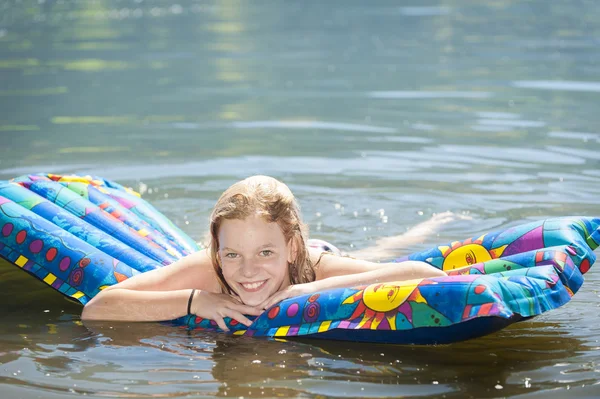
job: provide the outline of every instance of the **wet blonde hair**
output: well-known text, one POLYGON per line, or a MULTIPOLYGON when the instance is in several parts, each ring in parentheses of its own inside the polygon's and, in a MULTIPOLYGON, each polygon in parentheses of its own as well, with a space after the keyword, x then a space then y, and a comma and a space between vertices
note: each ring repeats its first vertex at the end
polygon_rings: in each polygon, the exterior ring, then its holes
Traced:
POLYGON ((220 244, 218 238, 218 234, 223 220, 242 220, 254 215, 262 216, 267 222, 277 223, 283 234, 286 242, 294 252, 295 258, 293 262, 288 264, 288 272, 291 285, 315 281, 315 270, 310 258, 306 244, 308 233, 307 226, 302 222, 298 203, 289 188, 283 183, 271 177, 258 175, 250 177, 234 184, 223 193, 214 207, 210 220, 210 252, 213 267, 217 275, 223 292, 234 293, 225 280, 222 272, 218 253, 220 244))

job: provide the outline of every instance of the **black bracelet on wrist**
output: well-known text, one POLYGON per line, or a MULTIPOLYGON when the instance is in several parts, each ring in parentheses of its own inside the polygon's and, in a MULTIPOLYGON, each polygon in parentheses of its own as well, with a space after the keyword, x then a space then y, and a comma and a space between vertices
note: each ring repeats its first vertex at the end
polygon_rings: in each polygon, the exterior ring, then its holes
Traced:
POLYGON ((192 289, 188 302, 187 307, 187 315, 191 315, 191 307, 194 295, 196 291, 196 289, 192 289))

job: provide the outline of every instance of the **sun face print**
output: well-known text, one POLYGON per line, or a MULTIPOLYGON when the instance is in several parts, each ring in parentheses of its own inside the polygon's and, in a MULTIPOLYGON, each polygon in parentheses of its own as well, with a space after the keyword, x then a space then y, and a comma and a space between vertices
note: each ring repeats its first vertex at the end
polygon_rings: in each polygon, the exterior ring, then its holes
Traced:
POLYGON ((399 307, 410 298, 414 297, 419 292, 416 289, 422 279, 406 281, 372 284, 359 291, 345 300, 342 304, 352 304, 360 302, 349 319, 352 320, 360 319, 356 328, 385 329, 396 330, 396 317, 399 307))
POLYGON ((473 265, 477 263, 485 262, 500 257, 505 247, 506 246, 494 249, 488 251, 482 244, 485 235, 474 240, 470 239, 460 242, 454 242, 449 246, 441 246, 437 248, 441 251, 444 260, 442 270, 447 271, 473 265))
POLYGON ((388 283, 374 284, 367 287, 364 291, 363 300, 367 308, 368 308, 377 312, 387 312, 397 308, 402 303, 407 299, 421 280, 414 280, 405 285, 408 282, 396 283, 388 283))

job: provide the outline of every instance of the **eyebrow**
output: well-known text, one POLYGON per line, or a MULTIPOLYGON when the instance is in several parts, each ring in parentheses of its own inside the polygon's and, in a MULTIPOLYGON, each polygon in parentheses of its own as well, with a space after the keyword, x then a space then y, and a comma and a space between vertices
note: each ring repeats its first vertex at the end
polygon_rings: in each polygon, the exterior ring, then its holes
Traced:
MULTIPOLYGON (((266 248, 276 247, 275 246, 275 245, 271 243, 267 243, 257 248, 258 250, 262 250, 266 248)), ((234 249, 229 247, 224 247, 219 250, 224 251, 229 251, 236 252, 238 251, 234 249)))

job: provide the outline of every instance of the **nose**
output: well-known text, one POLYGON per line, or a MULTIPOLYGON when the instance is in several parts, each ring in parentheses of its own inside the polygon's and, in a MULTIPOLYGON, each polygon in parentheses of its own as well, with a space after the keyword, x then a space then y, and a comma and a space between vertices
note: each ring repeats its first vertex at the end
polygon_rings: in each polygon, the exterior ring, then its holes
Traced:
POLYGON ((241 273, 245 278, 250 278, 258 274, 259 270, 259 268, 255 261, 251 259, 246 259, 242 262, 241 273))

